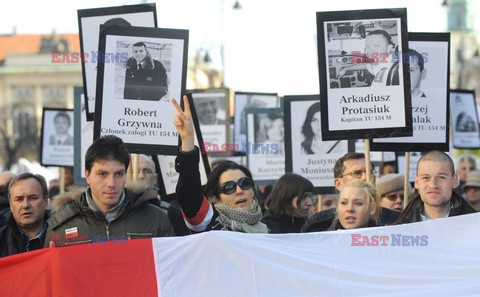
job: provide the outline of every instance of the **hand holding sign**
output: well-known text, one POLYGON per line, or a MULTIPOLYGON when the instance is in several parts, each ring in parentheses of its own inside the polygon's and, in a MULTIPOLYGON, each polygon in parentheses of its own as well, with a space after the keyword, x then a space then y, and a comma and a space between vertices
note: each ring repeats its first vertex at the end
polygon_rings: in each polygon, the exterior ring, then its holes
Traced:
POLYGON ((185 108, 184 112, 175 99, 173 99, 172 102, 177 112, 174 118, 174 124, 177 130, 180 135, 182 142, 182 151, 186 152, 194 150, 194 131, 192 117, 189 103, 188 99, 185 95, 183 98, 185 108))

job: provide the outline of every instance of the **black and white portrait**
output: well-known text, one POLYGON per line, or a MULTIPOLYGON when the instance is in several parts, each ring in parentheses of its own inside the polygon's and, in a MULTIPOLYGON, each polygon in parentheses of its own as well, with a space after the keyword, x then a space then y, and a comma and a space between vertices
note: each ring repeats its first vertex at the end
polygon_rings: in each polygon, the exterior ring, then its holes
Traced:
POLYGON ((254 116, 254 125, 256 133, 255 134, 255 144, 259 147, 256 151, 260 151, 263 149, 263 145, 266 145, 271 148, 275 146, 278 148, 278 154, 284 155, 284 122, 283 113, 269 113, 263 114, 259 113, 254 116))
POLYGON ((74 139, 73 134, 74 130, 73 123, 73 110, 67 109, 59 109, 43 108, 42 129, 42 139, 41 160, 43 165, 58 166, 73 166, 73 157, 74 139))
MULTIPOLYGON (((118 41, 117 52, 120 56, 125 55, 126 50, 128 54, 128 59, 125 64, 123 93, 121 98, 133 100, 143 100, 158 101, 168 94, 168 78, 171 71, 163 65, 171 65, 172 44, 163 44, 140 41, 134 43, 118 41)), ((122 90, 117 86, 116 91, 122 90)), ((119 63, 117 68, 121 68, 119 63)))
MULTIPOLYGON (((247 126, 246 111, 247 109, 258 108, 275 108, 279 106, 278 98, 279 97, 275 94, 249 93, 237 92, 235 93, 234 102, 235 113, 234 120, 234 143, 238 145, 241 148, 246 141, 247 126)), ((239 152, 245 153, 242 149, 239 152)))
POLYGON ((178 142, 178 135, 173 123, 175 111, 170 98, 180 99, 185 92, 187 65, 188 31, 172 29, 128 27, 111 26, 107 28, 101 27, 100 45, 99 50, 106 53, 104 61, 98 64, 96 107, 94 126, 94 138, 106 135, 115 135, 121 138, 131 152, 147 154, 158 154, 175 155, 178 142))
POLYGON ((324 112, 322 119, 322 140, 364 139, 390 137, 411 136, 413 132, 410 109, 411 108, 410 79, 408 68, 408 48, 407 15, 406 9, 375 9, 371 10, 360 10, 317 12, 317 32, 321 105, 324 112), (406 56, 407 63, 403 63, 406 56))
POLYGON ((460 90, 450 90, 450 98, 451 118, 453 137, 453 148, 470 149, 476 149, 480 148, 480 126, 474 91, 460 90))
POLYGON ((78 19, 81 51, 85 56, 86 63, 81 63, 83 72, 84 90, 86 105, 86 114, 88 122, 94 119, 97 73, 97 67, 98 61, 101 56, 98 51, 100 30, 101 25, 106 27, 114 25, 130 27, 128 26, 151 27, 157 27, 155 4, 141 4, 139 5, 131 5, 78 10, 78 19))

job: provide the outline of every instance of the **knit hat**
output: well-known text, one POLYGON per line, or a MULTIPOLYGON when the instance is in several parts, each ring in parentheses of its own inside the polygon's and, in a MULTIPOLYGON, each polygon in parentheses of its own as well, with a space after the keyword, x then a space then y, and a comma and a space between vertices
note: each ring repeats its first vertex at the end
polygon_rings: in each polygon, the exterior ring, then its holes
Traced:
MULTIPOLYGON (((381 177, 377 180, 376 185, 378 192, 380 196, 384 196, 384 195, 392 192, 399 191, 404 189, 404 175, 400 174, 388 174, 381 177)), ((411 187, 409 182, 408 187, 408 191, 407 195, 411 190, 411 187)))
POLYGON ((480 188, 480 170, 476 170, 468 173, 467 179, 465 184, 464 184, 462 189, 465 190, 466 187, 476 187, 480 188))

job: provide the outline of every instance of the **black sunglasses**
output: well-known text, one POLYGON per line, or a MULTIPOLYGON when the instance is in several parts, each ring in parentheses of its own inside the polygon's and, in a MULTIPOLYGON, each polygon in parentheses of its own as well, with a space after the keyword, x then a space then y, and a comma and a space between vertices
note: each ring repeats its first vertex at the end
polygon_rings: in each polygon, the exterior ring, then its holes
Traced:
POLYGON ((232 181, 228 181, 222 184, 219 189, 219 193, 224 193, 222 194, 228 195, 233 193, 236 191, 237 185, 243 190, 247 190, 252 188, 253 186, 253 180, 248 177, 242 177, 244 178, 240 178, 237 182, 232 181))

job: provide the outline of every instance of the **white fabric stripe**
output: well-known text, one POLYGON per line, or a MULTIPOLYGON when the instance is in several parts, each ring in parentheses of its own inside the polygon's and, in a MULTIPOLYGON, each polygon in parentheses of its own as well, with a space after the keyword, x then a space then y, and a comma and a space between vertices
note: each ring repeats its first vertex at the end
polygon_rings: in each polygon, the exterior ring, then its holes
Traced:
POLYGON ((184 220, 188 228, 196 232, 200 232, 205 230, 210 222, 211 222, 214 213, 212 204, 209 203, 209 207, 206 215, 205 216, 205 217, 201 223, 197 225, 194 225, 190 224, 184 217, 184 220))

